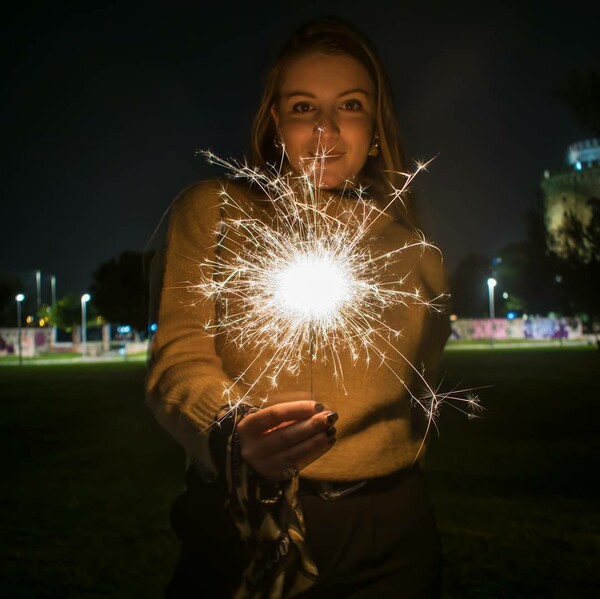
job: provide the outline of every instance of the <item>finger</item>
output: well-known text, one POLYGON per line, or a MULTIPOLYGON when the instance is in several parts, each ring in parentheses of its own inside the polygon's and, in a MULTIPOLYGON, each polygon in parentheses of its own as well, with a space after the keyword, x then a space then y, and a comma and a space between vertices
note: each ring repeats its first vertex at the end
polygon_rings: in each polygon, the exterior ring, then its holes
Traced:
POLYGON ((255 444, 254 449, 254 454, 258 457, 267 456, 275 454, 302 443, 311 437, 320 433, 330 428, 337 419, 337 413, 333 412, 324 412, 312 416, 311 418, 294 422, 286 426, 280 426, 271 430, 263 436, 259 443, 255 444))
POLYGON ((286 422, 290 422, 309 418, 320 410, 320 405, 312 401, 305 400, 303 401, 295 401, 288 403, 284 403, 262 408, 255 412, 249 414, 242 419, 238 425, 238 433, 243 432, 243 434, 254 435, 264 434, 286 422))
POLYGON ((325 431, 322 432, 287 450, 276 455, 277 467, 273 461, 273 471, 272 475, 275 480, 281 480, 286 478, 282 471, 287 467, 292 466, 300 472, 305 468, 320 458, 333 448, 336 442, 335 431, 331 436, 325 431))

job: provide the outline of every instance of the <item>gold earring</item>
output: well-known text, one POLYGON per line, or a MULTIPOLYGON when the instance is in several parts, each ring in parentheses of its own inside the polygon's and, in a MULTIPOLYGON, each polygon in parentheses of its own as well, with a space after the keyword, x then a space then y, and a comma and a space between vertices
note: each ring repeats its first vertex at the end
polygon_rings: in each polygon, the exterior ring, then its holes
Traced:
POLYGON ((274 145, 278 150, 282 148, 283 146, 283 142, 281 137, 278 133, 274 138, 273 143, 274 145))
POLYGON ((371 147, 368 153, 369 156, 374 158, 375 157, 379 154, 379 139, 377 135, 375 135, 371 147))

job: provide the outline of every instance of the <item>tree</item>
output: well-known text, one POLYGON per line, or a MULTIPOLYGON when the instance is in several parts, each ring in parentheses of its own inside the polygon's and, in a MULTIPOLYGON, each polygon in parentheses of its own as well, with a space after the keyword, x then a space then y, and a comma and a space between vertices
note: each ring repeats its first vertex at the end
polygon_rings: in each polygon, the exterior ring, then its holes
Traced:
POLYGON ((574 214, 570 213, 566 214, 561 227, 556 233, 561 239, 562 245, 560 254, 554 256, 564 286, 568 293, 568 309, 571 314, 583 313, 587 319, 596 320, 600 317, 600 300, 596 288, 596 284, 600 279, 600 199, 593 198, 588 201, 591 211, 591 217, 588 222, 584 222, 574 214))
MULTIPOLYGON (((50 310, 50 323, 60 329, 72 334, 74 344, 78 341, 78 328, 81 324, 82 317, 81 298, 74 294, 66 294, 63 298, 59 299, 56 303, 50 310)), ((88 324, 96 321, 97 311, 93 304, 88 303, 86 313, 86 320, 88 324)))
POLYGON ((469 254, 462 259, 450 278, 451 299, 450 303, 452 312, 463 318, 479 318, 488 316, 488 303, 487 280, 491 274, 491 258, 478 254, 469 254))
POLYGON ((523 302, 525 311, 530 314, 539 315, 546 315, 551 312, 564 312, 565 306, 565 300, 556 258, 548 249, 548 237, 542 205, 542 201, 540 196, 537 206, 529 211, 527 215, 527 240, 518 244, 511 244, 500 252, 503 259, 502 264, 502 276, 510 282, 509 297, 511 292, 517 295, 523 302))
POLYGON ((101 264, 93 274, 93 281, 90 292, 99 311, 107 321, 116 324, 129 324, 142 335, 146 334, 148 322, 148 298, 146 274, 146 265, 153 254, 130 251, 125 251, 117 257, 101 264))
POLYGON ((17 319, 15 303, 15 296, 23 290, 22 282, 17 278, 7 275, 0 275, 0 326, 7 327, 15 327, 17 323, 17 319))

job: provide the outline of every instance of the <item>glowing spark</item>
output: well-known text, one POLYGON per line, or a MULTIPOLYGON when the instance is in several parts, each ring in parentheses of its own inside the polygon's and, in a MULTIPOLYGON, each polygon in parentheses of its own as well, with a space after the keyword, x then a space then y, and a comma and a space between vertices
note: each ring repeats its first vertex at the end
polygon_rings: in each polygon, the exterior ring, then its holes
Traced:
POLYGON ((209 151, 200 151, 209 161, 225 168, 232 179, 242 178, 259 187, 268 199, 268 210, 237 201, 223 186, 222 192, 225 214, 216 233, 220 240, 215 258, 205 261, 208 273, 191 290, 218 302, 222 308, 219 322, 206 323, 206 330, 225 332, 229 341, 252 351, 255 356, 253 363, 233 381, 246 383, 246 394, 238 402, 230 404, 233 409, 252 395, 259 380, 266 378, 274 388, 282 371, 297 374, 304 363, 318 359, 331 365, 333 375, 343 388, 344 375, 339 353, 346 350, 354 363, 362 360, 368 365, 373 359, 391 370, 406 388, 412 400, 424 410, 430 423, 437 414, 440 403, 447 398, 465 401, 472 407, 474 400, 460 398, 456 393, 442 394, 431 388, 423 373, 411 364, 392 341, 402 334, 385 323, 384 311, 390 307, 416 305, 438 311, 445 296, 426 298, 419 289, 405 289, 404 278, 391 278, 387 269, 408 249, 419 248, 423 251, 437 249, 417 231, 414 240, 381 255, 372 253, 370 247, 371 229, 380 218, 389 218, 386 209, 400 199, 416 174, 428 165, 419 165, 415 173, 405 174, 405 184, 392 190, 385 209, 376 206, 364 188, 348 186, 346 193, 353 197, 342 214, 335 208, 340 197, 322 191, 319 182, 326 152, 307 162, 305 174, 282 173, 276 167, 260 170, 239 162, 223 160, 209 151), (418 398, 394 371, 393 362, 404 361, 427 391, 418 398), (247 370, 260 364, 260 375, 246 382, 247 370))
POLYGON ((274 273, 275 286, 272 292, 275 300, 281 307, 283 312, 289 312, 291 317, 309 321, 321 319, 332 320, 339 311, 345 302, 352 301, 354 295, 352 274, 342 265, 336 263, 335 256, 327 255, 301 254, 295 258, 290 263, 284 264, 282 269, 274 273))

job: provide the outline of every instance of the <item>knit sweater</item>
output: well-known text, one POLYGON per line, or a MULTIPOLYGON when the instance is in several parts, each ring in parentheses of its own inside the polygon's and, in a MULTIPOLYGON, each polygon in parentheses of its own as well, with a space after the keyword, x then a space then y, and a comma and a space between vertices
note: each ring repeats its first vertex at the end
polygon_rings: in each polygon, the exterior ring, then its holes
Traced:
MULTIPOLYGON (((273 392, 271 380, 258 376, 264 364, 256 359, 255 349, 228 341, 227 331, 207 333, 205 323, 219 321, 218 307, 213 300, 192 290, 201 277, 211 276, 207 261, 214 260, 217 249, 225 256, 241 241, 230 237, 219 239, 219 224, 224 216, 222 186, 226 184, 228 192, 242 208, 269 214, 269 207, 258 193, 239 183, 210 180, 195 184, 182 192, 172 206, 161 272, 157 330, 152 341, 147 382, 147 401, 158 421, 184 448, 189 459, 208 471, 214 471, 207 440, 216 416, 227 399, 245 397, 250 384, 253 392, 247 397, 258 405, 273 392)), ((440 357, 450 332, 447 314, 408 302, 385 309, 382 318, 388 328, 401 333, 382 340, 374 355, 385 353, 385 360, 353 357, 347 347, 336 348, 336 361, 343 374, 343 384, 333 376, 331 361, 317 360, 293 373, 282 372, 278 377, 277 391, 313 390, 315 400, 338 413, 337 442, 331 450, 301 472, 302 476, 319 480, 352 480, 383 476, 412 463, 422 455, 426 415, 413 399, 427 399, 427 384, 435 386, 440 357)), ((402 287, 431 299, 447 293, 447 281, 440 254, 436 250, 414 247, 403 251, 387 265, 385 275, 388 280, 402 280, 402 287)), ((367 242, 372 256, 380 256, 417 239, 415 231, 385 215, 369 229, 367 242)), ((341 216, 350 209, 355 199, 339 197, 329 207, 341 216)))

